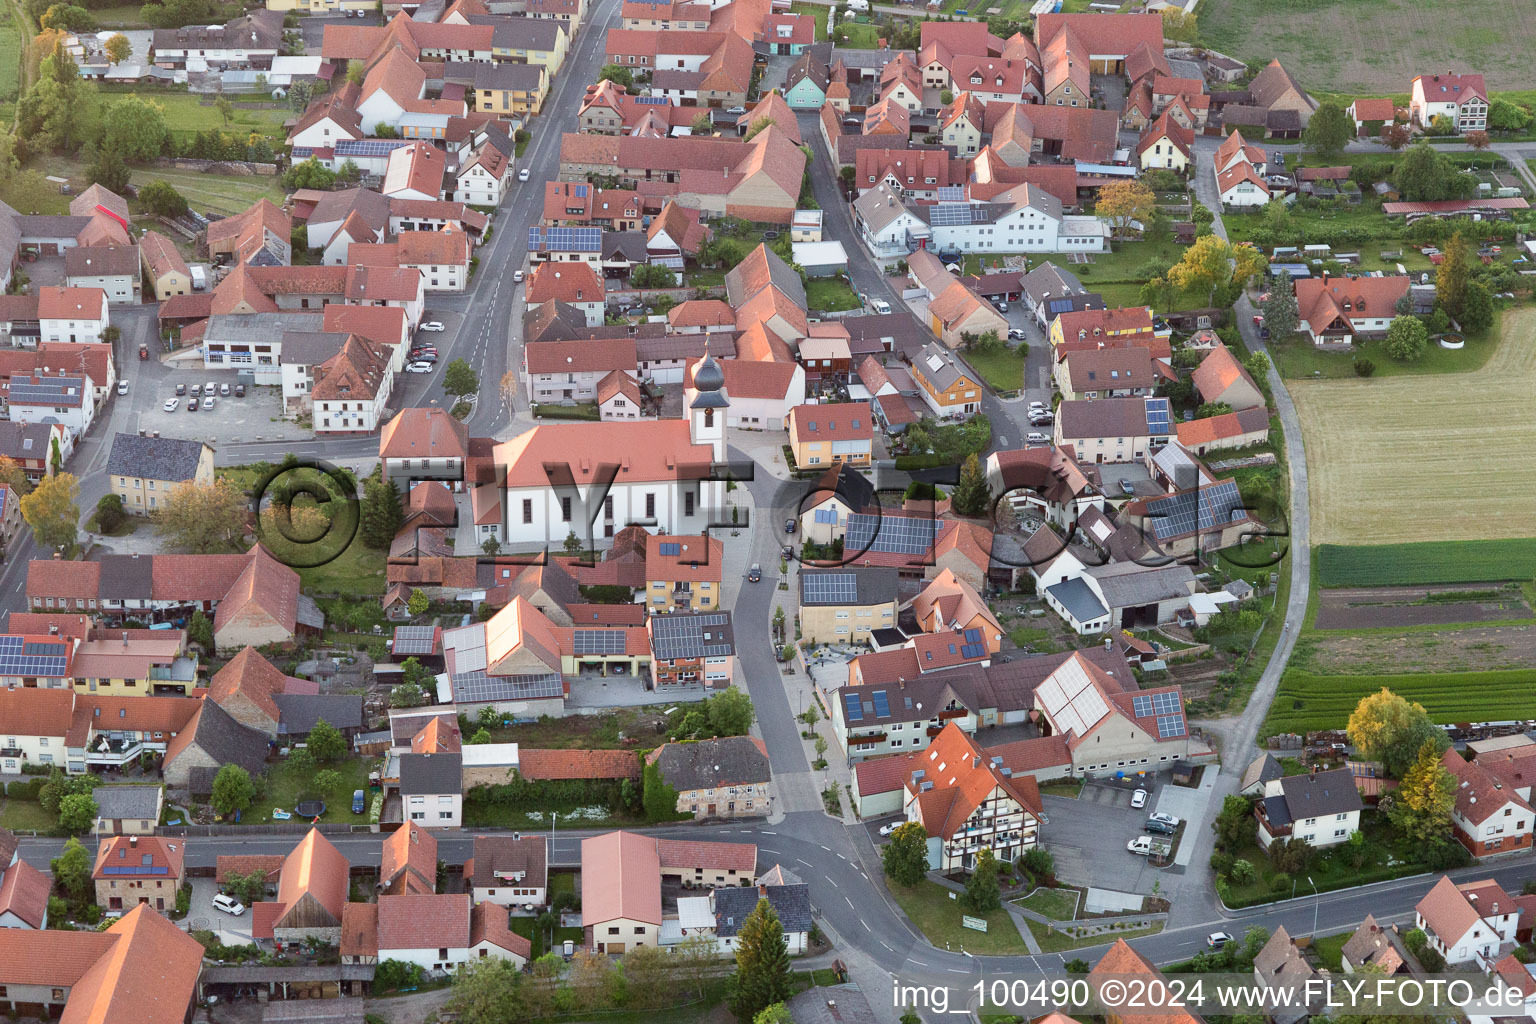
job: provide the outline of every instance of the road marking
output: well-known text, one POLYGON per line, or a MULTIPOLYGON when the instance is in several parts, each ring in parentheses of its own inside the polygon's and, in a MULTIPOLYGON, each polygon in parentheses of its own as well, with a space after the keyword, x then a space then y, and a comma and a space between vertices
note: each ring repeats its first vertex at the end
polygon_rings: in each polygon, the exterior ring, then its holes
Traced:
POLYGON ((835 880, 829 876, 825 879, 834 887, 838 887, 838 886, 835 880))
POLYGON ((894 953, 896 951, 883 940, 880 940, 880 944, 889 951, 894 953))
POLYGON ((854 909, 854 906, 852 902, 851 897, 845 895, 845 899, 850 907, 850 909, 854 909))
POLYGON ((950 968, 946 970, 950 973, 970 974, 968 970, 957 969, 955 968, 950 968))
POLYGON ((813 866, 806 862, 802 860, 797 858, 795 862, 807 868, 812 868, 813 866))
POLYGON ((818 844, 821 849, 826 852, 832 852, 829 847, 824 845, 818 844))
POLYGON ((908 960, 909 962, 925 967, 931 967, 932 965, 909 956, 908 960))

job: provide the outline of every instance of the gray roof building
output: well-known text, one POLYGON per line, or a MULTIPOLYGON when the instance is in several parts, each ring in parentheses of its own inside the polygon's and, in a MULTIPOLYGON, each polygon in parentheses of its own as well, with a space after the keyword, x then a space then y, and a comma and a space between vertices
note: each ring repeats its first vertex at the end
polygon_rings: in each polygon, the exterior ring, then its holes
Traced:
POLYGON ((152 592, 153 564, 152 556, 126 555, 105 555, 100 561, 98 592, 99 599, 104 602, 120 600, 141 599, 152 592))
POLYGON ((1283 770, 1278 760, 1266 751, 1248 765, 1242 777, 1239 792, 1246 795, 1262 792, 1266 783, 1283 777, 1283 770))
POLYGON ((405 795, 436 795, 462 792, 462 756, 458 753, 438 753, 434 754, 403 754, 399 756, 400 792, 405 795))
POLYGON ((798 1024, 877 1024, 878 1020, 868 1000, 856 984, 851 983, 832 987, 811 988, 794 997, 787 1005, 793 1019, 798 1024))
POLYGON ((811 926, 811 915, 808 885, 797 885, 723 888, 714 890, 713 895, 717 937, 730 938, 737 935, 743 923, 756 907, 760 899, 766 899, 779 918, 785 933, 808 932, 811 926))
POLYGON ((280 712, 279 734, 304 735, 310 732, 321 718, 339 730, 357 730, 363 727, 363 699, 361 694, 291 694, 277 693, 272 696, 280 712))
POLYGON ((305 330, 284 332, 282 336, 282 363, 295 366, 316 366, 335 356, 341 349, 348 335, 344 333, 305 330))
POLYGON ((466 870, 470 885, 476 887, 494 887, 507 883, 509 878, 529 888, 546 886, 548 853, 545 839, 541 836, 474 836, 470 866, 466 870))
POLYGON ((205 334, 205 342, 257 342, 270 344, 275 338, 280 339, 289 332, 312 332, 321 322, 318 310, 304 312, 271 312, 240 314, 216 314, 209 317, 205 334))
POLYGON ((75 246, 64 251, 66 277, 86 277, 136 275, 140 270, 138 246, 128 245, 116 246, 75 246))
POLYGON ((912 362, 912 370, 925 378, 941 393, 946 391, 962 376, 969 376, 969 372, 961 366, 949 351, 937 343, 930 342, 912 362))
POLYGON ((1105 599, 1112 609, 1133 607, 1182 598, 1188 598, 1194 589, 1195 577, 1188 565, 1172 564, 1161 566, 1147 566, 1132 562, 1126 563, 1116 562, 1108 564, 1088 567, 1086 571, 1099 585, 1105 599))
POLYGON ((114 436, 106 470, 108 475, 130 476, 161 481, 187 481, 195 478, 204 450, 210 448, 205 442, 186 439, 163 437, 149 437, 120 432, 114 436))
POLYGON ((1288 820, 1296 821, 1361 810, 1363 805, 1353 774, 1346 768, 1329 770, 1279 779, 1280 798, 1288 812, 1288 820))
MULTIPOLYGON (((776 253, 764 246, 760 248, 766 261, 768 276, 767 285, 774 287, 802 309, 807 308, 805 287, 798 274, 776 253)), ((753 298, 764 284, 756 280, 749 282, 745 280, 745 268, 751 268, 755 260, 750 256, 728 273, 725 280, 729 302, 734 308, 738 308, 753 298)))
POLYGON ((735 654, 730 612, 715 611, 702 613, 677 613, 649 616, 647 622, 654 657, 660 661, 712 657, 725 657, 735 654))
MULTIPOLYGON (((237 763, 253 776, 263 774, 269 745, 267 736, 238 722, 218 704, 206 699, 197 713, 194 741, 201 750, 222 764, 237 763)), ((212 781, 218 768, 193 767, 189 775, 189 787, 196 796, 212 792, 212 781)))
POLYGON ((472 14, 467 16, 471 25, 489 25, 493 27, 493 46, 498 48, 525 49, 551 51, 557 47, 560 34, 565 33, 567 29, 560 19, 502 15, 478 15, 472 14))
POLYGON ((899 569, 892 567, 865 566, 859 567, 849 565, 833 569, 802 569, 800 573, 801 606, 814 606, 871 605, 896 600, 899 583, 899 569))
POLYGON ((1062 606, 1078 623, 1086 623, 1098 620, 1108 615, 1108 610, 1089 586, 1080 576, 1062 581, 1047 588, 1046 592, 1062 606))
POLYGON ((1083 293, 1085 290, 1081 282, 1074 274, 1048 261, 1023 274, 1021 285, 1031 307, 1040 305, 1045 299, 1075 293, 1083 293))
POLYGON ((1056 410, 1061 439, 1067 442, 1080 439, 1150 436, 1146 407, 1146 399, 1137 397, 1090 400, 1070 400, 1061 402, 1056 410))
POLYGON ((106 786, 92 789, 92 797, 98 807, 97 818, 114 819, 132 819, 158 821, 163 793, 159 786, 106 786))
POLYGON ((650 755, 650 761, 657 765, 668 785, 679 792, 728 786, 767 783, 771 778, 769 761, 762 741, 745 735, 693 742, 674 742, 665 744, 650 755))

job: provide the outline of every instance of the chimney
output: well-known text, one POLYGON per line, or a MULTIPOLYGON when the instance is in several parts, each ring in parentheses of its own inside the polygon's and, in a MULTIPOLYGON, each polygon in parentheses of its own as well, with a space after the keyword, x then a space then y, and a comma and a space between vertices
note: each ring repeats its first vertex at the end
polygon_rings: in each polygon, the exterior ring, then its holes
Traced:
POLYGON ((131 847, 136 847, 139 836, 133 835, 129 837, 131 847))

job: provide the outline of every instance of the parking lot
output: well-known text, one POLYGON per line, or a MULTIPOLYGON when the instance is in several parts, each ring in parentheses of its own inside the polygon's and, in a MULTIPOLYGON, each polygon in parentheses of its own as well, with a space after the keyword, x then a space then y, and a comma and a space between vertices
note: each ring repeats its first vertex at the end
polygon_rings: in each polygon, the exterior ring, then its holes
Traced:
POLYGON ((241 442, 311 439, 312 432, 293 421, 283 420, 281 413, 281 388, 273 386, 247 386, 245 397, 235 397, 233 391, 238 378, 236 370, 211 370, 194 361, 161 366, 152 361, 138 364, 142 370, 130 384, 130 391, 139 390, 134 406, 139 410, 136 429, 161 432, 166 436, 202 440, 214 445, 241 442), (218 397, 213 408, 207 409, 201 395, 197 412, 190 411, 192 385, 202 388, 211 382, 219 386, 230 384, 231 395, 218 397), (176 407, 168 412, 164 407, 166 400, 176 398, 176 407), (186 384, 187 394, 176 395, 177 384, 186 384))
POLYGON ((1150 892, 1157 871, 1147 865, 1146 858, 1126 851, 1127 842, 1144 834, 1142 826, 1156 805, 1164 783, 1157 777, 1149 776, 1137 782, 1089 781, 1076 800, 1048 795, 1042 797, 1049 822, 1042 834, 1055 859, 1057 874, 1064 882, 1127 891, 1150 892), (1148 804, 1139 810, 1131 807, 1132 794, 1139 787, 1149 790, 1148 804))

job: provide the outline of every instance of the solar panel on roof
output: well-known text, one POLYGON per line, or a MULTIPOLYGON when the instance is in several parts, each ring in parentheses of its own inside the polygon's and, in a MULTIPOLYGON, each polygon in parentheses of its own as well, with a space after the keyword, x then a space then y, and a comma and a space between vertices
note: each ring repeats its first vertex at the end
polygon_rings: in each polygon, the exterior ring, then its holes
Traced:
POLYGON ((936 191, 938 202, 951 202, 964 200, 964 186, 953 185, 951 186, 940 186, 936 191))
POLYGON ((873 693, 871 697, 876 716, 883 718, 890 716, 887 692, 882 689, 873 693))
POLYGON ((929 221, 932 226, 959 226, 972 224, 973 208, 969 203, 940 203, 929 209, 929 221))
POLYGON ((1070 298, 1057 298, 1048 300, 1047 305, 1048 312, 1052 314, 1058 314, 1062 312, 1072 311, 1075 302, 1070 298))
POLYGON ((1171 416, 1169 406, 1169 400, 1165 398, 1150 398, 1145 400, 1146 406, 1146 415, 1149 433, 1155 435, 1161 434, 1166 435, 1170 433, 1171 416))
POLYGON ((419 654, 430 654, 434 652, 434 642, 435 628, 430 626, 400 626, 395 629, 394 636, 393 653, 410 655, 419 654))
POLYGON ((577 184, 573 186, 573 195, 578 198, 587 198, 589 191, 589 185, 585 184, 577 184))
POLYGON ((818 604, 841 603, 851 603, 857 599, 857 576, 853 573, 809 573, 802 576, 802 583, 806 600, 818 604))
POLYGON ((859 694, 844 694, 845 716, 849 722, 859 721, 863 718, 859 694))
POLYGON ((964 639, 969 643, 977 643, 982 642, 982 634, 980 628, 970 628, 963 631, 964 639))
POLYGON ((680 542, 662 542, 659 546, 659 553, 664 556, 676 557, 680 556, 681 550, 680 542))
POLYGON ((1242 499, 1235 481, 1227 480, 1210 486, 1177 493, 1148 503, 1147 513, 1154 536, 1160 540, 1215 528, 1232 521, 1234 514, 1243 511, 1242 499))
POLYGON ((397 148, 411 144, 406 140, 392 140, 363 139, 359 140, 340 140, 335 145, 334 150, 337 156, 385 156, 397 148))
POLYGON ((932 546, 938 527, 934 519, 908 516, 883 516, 860 513, 849 516, 846 530, 844 552, 859 553, 867 551, 916 555, 923 555, 932 546))
POLYGON ((22 636, 6 635, 0 637, 0 675, 13 676, 63 676, 67 663, 67 649, 62 643, 52 642, 26 641, 22 636))
POLYGON ((502 700, 551 698, 563 696, 564 688, 561 677, 557 674, 505 676, 490 676, 483 672, 468 672, 454 675, 451 680, 455 701, 472 703, 502 700))
POLYGON ((1157 717, 1157 725, 1160 740, 1185 735, 1186 731, 1183 716, 1178 714, 1161 716, 1157 717))
POLYGON ((985 657, 986 652, 986 648, 984 644, 980 643, 968 643, 961 646, 960 654, 964 658, 969 659, 985 657))
POLYGON ((592 630, 574 630, 573 641, 574 652, 578 655, 613 655, 625 653, 625 636, 623 630, 615 629, 596 629, 592 630))
POLYGON ((641 96, 633 98, 633 102, 639 105, 671 105, 670 98, 662 96, 641 96))

